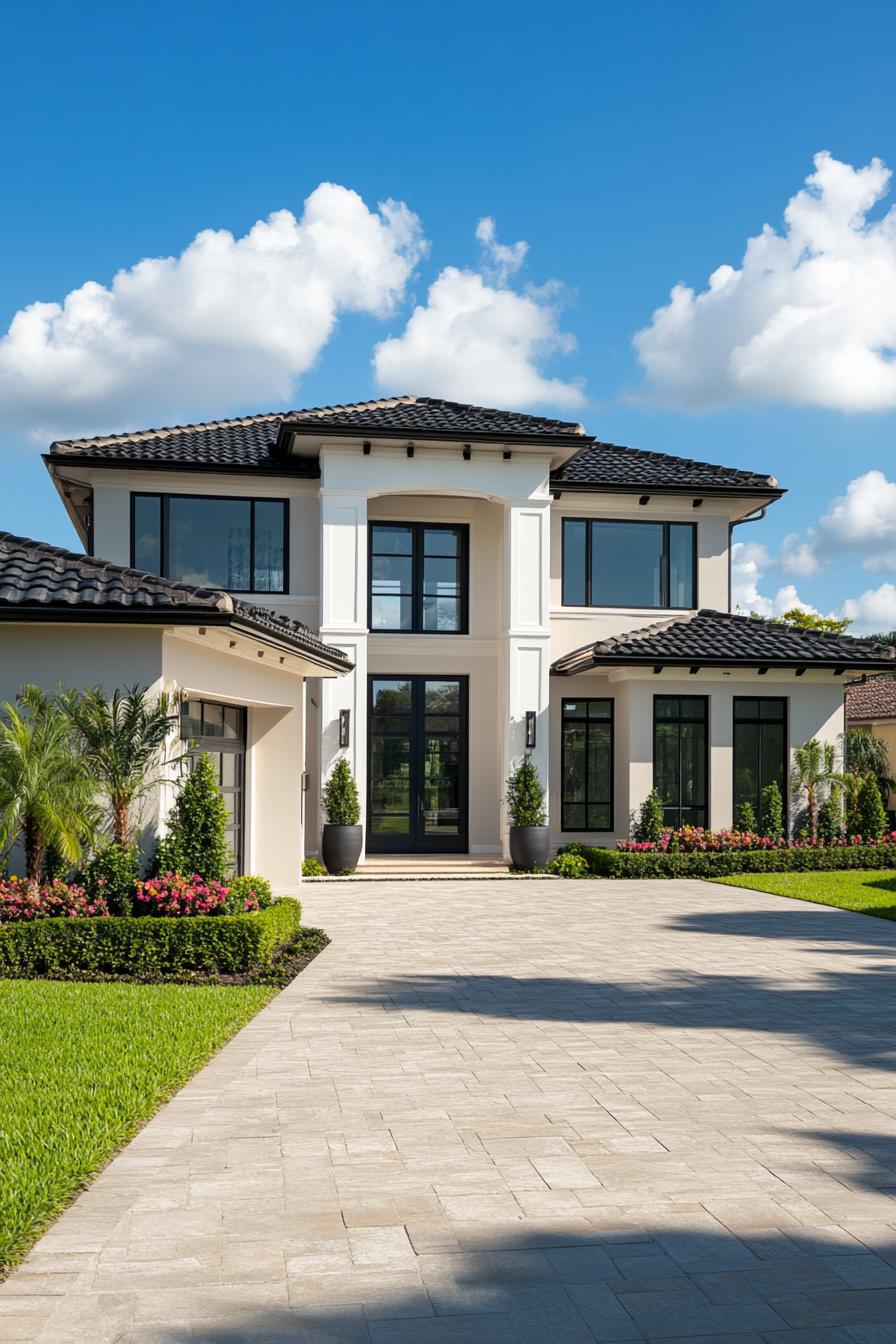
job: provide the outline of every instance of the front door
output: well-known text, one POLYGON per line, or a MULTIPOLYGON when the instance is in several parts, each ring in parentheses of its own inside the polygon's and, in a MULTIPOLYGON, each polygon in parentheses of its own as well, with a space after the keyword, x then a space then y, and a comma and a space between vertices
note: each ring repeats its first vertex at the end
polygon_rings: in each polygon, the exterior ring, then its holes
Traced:
POLYGON ((467 824, 467 677, 373 676, 370 680, 367 851, 375 853, 425 852, 466 852, 468 847, 467 824))

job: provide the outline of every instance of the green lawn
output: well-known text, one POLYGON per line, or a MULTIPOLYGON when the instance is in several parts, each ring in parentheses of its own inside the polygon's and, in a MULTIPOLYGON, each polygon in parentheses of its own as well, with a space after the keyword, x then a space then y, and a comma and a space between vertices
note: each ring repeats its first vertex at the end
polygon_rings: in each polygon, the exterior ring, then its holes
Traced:
POLYGON ((18 1261, 51 1220, 169 1096, 277 992, 273 986, 207 986, 0 980, 0 1269, 18 1261))
POLYGON ((712 879, 716 882, 855 911, 888 919, 896 919, 896 876, 880 870, 832 871, 828 872, 780 873, 734 875, 712 879))

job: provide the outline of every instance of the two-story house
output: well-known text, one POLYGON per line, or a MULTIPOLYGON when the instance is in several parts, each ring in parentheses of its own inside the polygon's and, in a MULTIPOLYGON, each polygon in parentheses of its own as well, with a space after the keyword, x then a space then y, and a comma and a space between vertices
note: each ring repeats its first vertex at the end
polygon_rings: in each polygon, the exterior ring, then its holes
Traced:
MULTIPOLYGON (((786 798, 791 747, 813 736, 835 741, 843 729, 843 681, 892 664, 892 649, 730 614, 730 553, 734 528, 759 519, 783 492, 772 476, 600 443, 574 423, 411 396, 53 444, 44 459, 87 554, 139 574, 119 581, 139 586, 152 574, 169 589, 228 595, 235 612, 301 645, 273 657, 232 626, 194 617, 187 635, 173 621, 163 636, 191 653, 147 667, 140 679, 178 687, 188 696, 183 731, 213 746, 226 738, 241 863, 283 871, 318 846, 320 788, 338 755, 345 752, 359 781, 367 853, 502 853, 507 831, 502 801, 508 771, 529 751, 547 785, 552 840, 610 844, 628 831, 630 813, 655 785, 670 824, 731 825, 737 807, 775 779, 786 798), (265 741, 283 704, 290 705, 296 731, 266 753, 265 741), (292 660, 295 686, 288 693, 270 683, 292 660), (228 650, 240 655, 240 676, 222 672, 228 650), (258 604, 286 619, 259 618, 258 604)), ((121 659, 96 643, 92 681, 121 682, 121 659)), ((123 640, 133 605, 120 611, 114 635, 123 640)))

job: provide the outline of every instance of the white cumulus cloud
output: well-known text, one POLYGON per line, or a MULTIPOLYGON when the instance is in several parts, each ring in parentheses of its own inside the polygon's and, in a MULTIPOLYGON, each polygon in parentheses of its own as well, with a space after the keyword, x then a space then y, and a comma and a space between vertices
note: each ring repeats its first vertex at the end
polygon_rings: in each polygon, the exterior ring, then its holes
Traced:
POLYGON ((795 585, 791 584, 780 585, 772 596, 764 593, 759 588, 764 578, 778 567, 778 562, 762 544, 753 542, 734 542, 731 551, 732 609, 748 613, 753 612, 763 616, 778 616, 796 607, 813 613, 816 609, 802 600, 795 585))
POLYGON ((869 589, 856 598, 848 599, 843 604, 842 613, 854 623, 855 629, 850 633, 871 633, 896 629, 896 585, 890 582, 885 582, 876 589, 869 589))
POLYGON ((784 209, 785 229, 780 233, 768 225, 748 241, 740 270, 723 264, 710 275, 707 288, 699 293, 682 283, 673 287, 669 303, 655 312, 650 325, 633 338, 650 385, 659 395, 693 410, 741 401, 786 402, 858 412, 896 408, 896 207, 877 219, 868 216, 887 191, 891 173, 878 158, 858 169, 823 152, 814 157, 815 171, 784 209))
POLYGON ((419 220, 403 203, 388 201, 371 211, 357 192, 326 182, 310 193, 300 217, 285 209, 277 211, 238 238, 224 230, 202 230, 179 256, 147 259, 117 274, 108 286, 90 280, 58 302, 37 302, 17 313, 0 342, 0 425, 43 442, 57 434, 99 433, 203 413, 217 414, 247 402, 261 407, 290 400, 296 379, 312 367, 342 314, 356 311, 384 317, 393 311, 426 247, 419 220))
POLYGON ((871 470, 849 481, 845 494, 834 499, 820 521, 823 543, 832 550, 862 554, 862 567, 869 570, 896 569, 896 482, 890 481, 881 470, 871 470))
POLYGON ((486 216, 477 226, 477 238, 484 248, 480 271, 446 266, 429 288, 425 304, 416 306, 401 335, 381 341, 375 348, 373 362, 377 383, 387 392, 407 391, 493 405, 500 403, 522 408, 545 403, 566 409, 581 406, 585 399, 581 385, 545 375, 541 366, 546 358, 573 350, 574 338, 560 329, 558 309, 562 288, 555 283, 517 290, 507 283, 524 262, 527 246, 523 241, 507 246, 497 242, 494 221, 486 216))

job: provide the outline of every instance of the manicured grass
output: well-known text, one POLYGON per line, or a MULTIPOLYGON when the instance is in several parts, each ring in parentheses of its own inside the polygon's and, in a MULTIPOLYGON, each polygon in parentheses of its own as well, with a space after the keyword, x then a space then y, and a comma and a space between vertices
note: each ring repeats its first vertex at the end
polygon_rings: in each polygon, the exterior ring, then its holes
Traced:
POLYGON ((853 871, 799 872, 733 875, 711 879, 716 882, 851 910, 888 919, 896 919, 896 876, 879 870, 857 870, 853 871))
POLYGON ((272 985, 219 986, 0 980, 0 1270, 20 1260, 42 1230, 162 1103, 275 994, 272 985))

